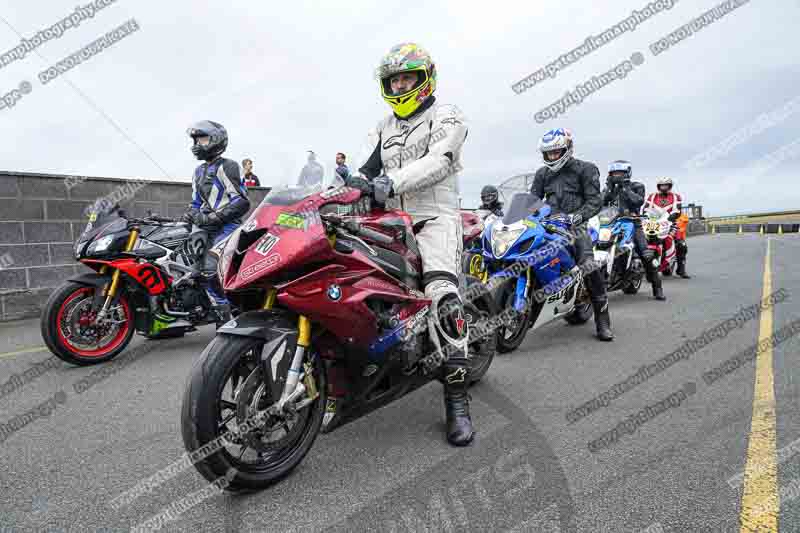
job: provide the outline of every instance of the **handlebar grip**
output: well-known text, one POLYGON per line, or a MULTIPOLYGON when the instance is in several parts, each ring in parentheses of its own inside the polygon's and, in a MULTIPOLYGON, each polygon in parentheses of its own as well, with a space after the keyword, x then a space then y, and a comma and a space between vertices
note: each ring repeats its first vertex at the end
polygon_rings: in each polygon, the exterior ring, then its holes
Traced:
POLYGON ((357 233, 374 241, 384 244, 393 244, 395 241, 395 239, 389 236, 384 234, 362 226, 357 230, 357 233))

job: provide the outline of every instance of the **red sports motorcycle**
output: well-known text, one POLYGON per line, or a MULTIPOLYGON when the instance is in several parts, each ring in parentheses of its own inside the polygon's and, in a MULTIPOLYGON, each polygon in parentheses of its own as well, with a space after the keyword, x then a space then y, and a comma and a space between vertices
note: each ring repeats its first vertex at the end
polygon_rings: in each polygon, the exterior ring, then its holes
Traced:
MULTIPOLYGON (((208 481, 228 475, 227 490, 261 489, 289 474, 306 456, 319 432, 327 432, 398 399, 439 377, 443 358, 428 335, 427 314, 431 302, 420 292, 421 264, 410 215, 374 205, 367 191, 341 186, 324 190, 321 186, 286 188, 271 191, 244 225, 234 232, 219 254, 219 274, 228 297, 243 313, 222 327, 195 364, 187 381, 182 408, 182 433, 186 449, 196 458, 195 466, 208 481)), ((484 327, 497 311, 489 293, 466 302, 458 327, 471 327, 470 341, 471 383, 479 380, 487 371, 496 352, 496 337, 491 327, 484 327)), ((473 239, 482 228, 475 215, 463 214, 465 240, 473 239)), ((481 284, 477 279, 467 278, 465 285, 481 284)))
POLYGON ((678 228, 669 220, 669 214, 666 210, 656 207, 650 207, 645 212, 642 228, 648 244, 648 248, 652 249, 657 257, 653 260, 654 264, 663 275, 669 276, 675 271, 676 265, 676 249, 674 243, 674 239, 678 228))
POLYGON ((200 228, 153 215, 142 219, 127 217, 121 209, 101 199, 88 208, 89 221, 74 245, 75 258, 96 272, 72 277, 52 292, 41 316, 41 335, 51 352, 66 362, 77 365, 91 365, 111 360, 124 350, 131 340, 135 331, 151 339, 181 336, 201 325, 215 323, 220 319, 212 308, 213 302, 199 282, 200 266, 199 261, 208 245, 208 233, 200 228))

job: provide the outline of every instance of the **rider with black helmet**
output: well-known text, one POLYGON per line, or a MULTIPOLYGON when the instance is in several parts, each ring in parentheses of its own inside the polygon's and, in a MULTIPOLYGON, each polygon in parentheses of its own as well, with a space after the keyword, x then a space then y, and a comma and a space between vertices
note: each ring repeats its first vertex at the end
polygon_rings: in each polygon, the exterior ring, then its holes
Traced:
MULTIPOLYGON (((637 181, 632 181, 632 166, 629 161, 617 160, 609 164, 604 197, 604 205, 615 205, 623 214, 634 215, 638 214, 645 199, 645 186, 637 181)), ((640 258, 646 271, 647 280, 651 283, 653 296, 657 300, 662 301, 666 299, 663 293, 661 276, 657 269, 652 263, 654 256, 654 252, 648 248, 641 221, 638 217, 634 217, 634 228, 633 243, 637 254, 640 258)))
MULTIPOLYGON (((205 120, 194 124, 186 131, 193 141, 191 152, 198 160, 205 161, 195 169, 192 184, 192 202, 181 220, 195 224, 209 233, 209 249, 230 234, 242 223, 242 218, 251 209, 246 190, 242 183, 240 167, 236 161, 221 157, 227 147, 228 141, 227 131, 221 124, 205 120)), ((206 290, 213 305, 212 310, 216 312, 218 325, 230 320, 230 305, 216 275, 217 261, 213 254, 208 254, 206 249, 203 253, 203 261, 201 282, 205 285, 206 290)))
POLYGON ((488 211, 492 214, 499 217, 505 216, 502 209, 503 203, 499 201, 499 193, 497 188, 492 185, 485 185, 481 191, 481 198, 482 204, 480 208, 482 210, 488 211))

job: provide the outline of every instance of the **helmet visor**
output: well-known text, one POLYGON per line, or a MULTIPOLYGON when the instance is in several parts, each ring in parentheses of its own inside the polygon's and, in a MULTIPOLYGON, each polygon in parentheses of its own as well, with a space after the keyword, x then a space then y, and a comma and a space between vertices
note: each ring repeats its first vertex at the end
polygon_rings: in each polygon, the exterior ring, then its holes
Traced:
POLYGON ((428 74, 427 70, 424 66, 418 68, 405 70, 388 75, 381 79, 381 90, 383 98, 396 98, 401 99, 416 91, 428 82, 428 74), (416 81, 412 83, 408 83, 408 76, 416 76, 416 81))
POLYGON ((553 150, 543 152, 543 157, 546 162, 553 162, 557 161, 564 156, 567 150, 562 148, 563 149, 553 150))

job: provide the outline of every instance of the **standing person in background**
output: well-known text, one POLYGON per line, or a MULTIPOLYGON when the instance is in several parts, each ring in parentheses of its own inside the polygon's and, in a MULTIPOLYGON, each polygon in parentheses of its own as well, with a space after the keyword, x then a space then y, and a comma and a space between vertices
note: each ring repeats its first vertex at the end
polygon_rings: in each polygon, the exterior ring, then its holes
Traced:
POLYGON ((243 184, 247 187, 261 187, 260 181, 258 177, 252 172, 253 166, 253 161, 250 159, 244 159, 242 162, 242 166, 244 171, 243 184))
POLYGON ((324 177, 324 170, 321 164, 316 159, 316 154, 312 151, 309 150, 308 161, 301 171, 299 176, 297 185, 301 187, 306 187, 323 183, 324 177))
POLYGON ((336 173, 342 180, 346 181, 350 175, 350 171, 345 163, 346 157, 344 153, 338 152, 336 155, 336 173))

